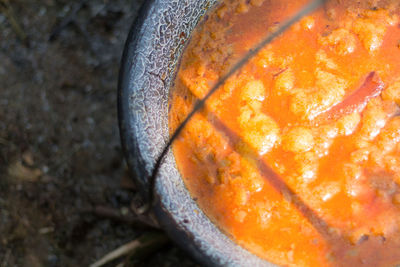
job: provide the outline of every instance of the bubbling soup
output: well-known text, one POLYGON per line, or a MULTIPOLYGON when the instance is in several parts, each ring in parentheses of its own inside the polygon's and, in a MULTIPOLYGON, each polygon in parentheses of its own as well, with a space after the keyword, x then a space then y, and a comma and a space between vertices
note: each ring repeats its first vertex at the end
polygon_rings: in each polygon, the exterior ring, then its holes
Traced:
MULTIPOLYGON (((370 0, 356 1, 344 0, 331 0, 315 12, 301 20, 265 48, 245 66, 228 80, 207 102, 205 107, 193 117, 173 146, 177 165, 188 189, 203 211, 219 228, 236 242, 258 256, 276 264, 287 266, 394 266, 400 263, 400 84, 400 1, 370 0)), ((304 5, 307 0, 225 0, 209 13, 194 33, 182 57, 181 63, 171 94, 169 120, 171 133, 181 123, 198 99, 203 97, 223 74, 253 46, 304 5)))

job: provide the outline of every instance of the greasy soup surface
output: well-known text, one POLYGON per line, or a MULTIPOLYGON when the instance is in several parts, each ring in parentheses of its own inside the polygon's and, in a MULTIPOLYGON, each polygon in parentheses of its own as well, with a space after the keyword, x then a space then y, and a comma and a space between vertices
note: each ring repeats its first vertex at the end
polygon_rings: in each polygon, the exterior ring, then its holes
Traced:
MULTIPOLYGON (((188 188, 199 205, 215 224, 238 243, 257 255, 277 264, 295 266, 394 266, 400 263, 400 115, 400 48, 399 1, 366 0, 362 1, 331 0, 321 9, 302 20, 268 46, 230 79, 207 103, 206 107, 193 118, 173 147, 178 166, 188 188)), ((196 101, 204 96, 220 76, 225 73, 234 62, 286 18, 306 4, 307 0, 226 0, 217 7, 198 28, 184 54, 171 96, 170 111, 170 130, 174 130, 189 112, 196 101)))

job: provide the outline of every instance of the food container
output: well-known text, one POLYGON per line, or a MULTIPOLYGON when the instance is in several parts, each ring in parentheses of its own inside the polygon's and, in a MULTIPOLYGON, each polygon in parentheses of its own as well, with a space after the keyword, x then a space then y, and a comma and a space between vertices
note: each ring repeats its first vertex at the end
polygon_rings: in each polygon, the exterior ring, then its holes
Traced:
MULTIPOLYGON (((128 164, 144 197, 148 195, 149 183, 147 178, 151 172, 157 158, 168 140, 169 134, 168 125, 169 91, 175 76, 180 56, 194 28, 204 16, 207 10, 211 8, 216 4, 217 0, 189 0, 185 1, 169 0, 146 1, 141 11, 129 34, 122 60, 119 84, 119 120, 122 142, 128 164)), ((239 246, 217 228, 205 215, 199 208, 191 197, 177 169, 173 153, 169 151, 160 170, 155 189, 155 213, 161 225, 173 240, 200 262, 206 265, 217 266, 274 266, 239 246)))

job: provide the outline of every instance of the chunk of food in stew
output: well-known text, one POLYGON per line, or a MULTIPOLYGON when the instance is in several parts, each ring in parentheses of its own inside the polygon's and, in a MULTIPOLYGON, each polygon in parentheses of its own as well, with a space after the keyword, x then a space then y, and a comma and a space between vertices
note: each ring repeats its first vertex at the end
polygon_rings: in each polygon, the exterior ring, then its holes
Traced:
MULTIPOLYGON (((329 0, 324 7, 303 19, 266 47, 244 67, 230 78, 206 103, 206 107, 194 116, 173 146, 176 161, 187 187, 202 209, 217 226, 239 244, 260 257, 276 264, 287 266, 397 266, 400 262, 400 108, 400 2, 396 0, 329 0)), ((254 45, 305 4, 307 0, 224 0, 211 12, 194 33, 184 53, 171 96, 171 107, 169 118, 171 133, 181 123, 197 101, 205 95, 221 76, 254 45)))

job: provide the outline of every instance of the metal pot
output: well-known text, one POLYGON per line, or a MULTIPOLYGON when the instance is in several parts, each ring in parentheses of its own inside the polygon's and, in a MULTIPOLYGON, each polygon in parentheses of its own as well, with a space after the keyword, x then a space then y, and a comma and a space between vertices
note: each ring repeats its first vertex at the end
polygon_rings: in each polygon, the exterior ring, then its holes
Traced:
MULTIPOLYGON (((147 179, 152 169, 156 159, 165 145, 169 137, 168 120, 169 91, 174 79, 180 56, 184 47, 197 23, 202 19, 206 11, 216 4, 217 0, 147 0, 129 34, 123 56, 119 82, 119 119, 122 142, 128 164, 140 189, 144 196, 148 195, 149 185, 147 179)), ((175 242, 192 254, 199 262, 211 266, 271 266, 273 265, 259 258, 236 244, 210 221, 200 209, 190 195, 177 169, 173 153, 170 150, 160 170, 156 185, 156 197, 155 213, 161 225, 175 242)))

